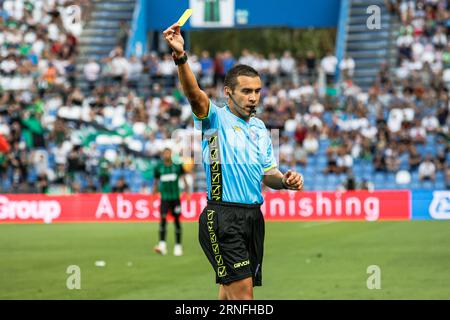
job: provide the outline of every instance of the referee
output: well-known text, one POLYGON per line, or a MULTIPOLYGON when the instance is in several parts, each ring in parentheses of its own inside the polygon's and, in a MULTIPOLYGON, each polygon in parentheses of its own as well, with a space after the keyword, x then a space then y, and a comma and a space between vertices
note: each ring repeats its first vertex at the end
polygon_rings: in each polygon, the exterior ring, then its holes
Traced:
POLYGON ((181 241, 181 233, 182 233, 180 220, 181 212, 181 208, 179 180, 182 175, 188 201, 190 197, 188 190, 189 190, 187 180, 184 174, 186 173, 181 164, 177 164, 172 161, 172 152, 170 148, 165 148, 162 153, 162 161, 155 167, 154 176, 154 187, 153 194, 160 192, 161 194, 160 217, 159 240, 158 245, 154 247, 154 251, 162 255, 167 255, 166 233, 167 225, 166 221, 169 210, 174 218, 175 230, 175 237, 174 256, 181 256, 183 253, 181 241))
POLYGON ((178 67, 178 74, 184 92, 190 103, 196 128, 201 129, 202 137, 203 162, 207 178, 207 194, 208 202, 199 219, 199 242, 215 273, 216 281, 219 285, 219 299, 253 299, 253 286, 262 286, 262 269, 264 238, 264 220, 260 207, 263 202, 261 182, 273 189, 301 190, 303 186, 303 177, 298 173, 289 171, 283 175, 277 168, 271 140, 263 122, 254 116, 260 97, 262 83, 257 71, 247 65, 237 65, 229 70, 224 81, 224 93, 227 97, 228 102, 224 108, 217 107, 199 87, 196 79, 187 62, 188 58, 184 50, 184 41, 181 35, 179 24, 175 23, 163 32, 166 41, 173 51, 172 55, 175 63, 178 67))

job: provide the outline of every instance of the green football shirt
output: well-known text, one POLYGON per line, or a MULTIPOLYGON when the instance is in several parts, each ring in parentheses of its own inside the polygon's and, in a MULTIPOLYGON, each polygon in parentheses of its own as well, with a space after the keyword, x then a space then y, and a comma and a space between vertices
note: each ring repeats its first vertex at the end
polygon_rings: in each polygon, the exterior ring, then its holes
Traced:
POLYGON ((161 161, 155 168, 154 178, 159 179, 159 191, 161 194, 161 200, 178 200, 180 197, 179 179, 181 175, 185 173, 181 164, 177 164, 173 163, 168 166, 161 161))

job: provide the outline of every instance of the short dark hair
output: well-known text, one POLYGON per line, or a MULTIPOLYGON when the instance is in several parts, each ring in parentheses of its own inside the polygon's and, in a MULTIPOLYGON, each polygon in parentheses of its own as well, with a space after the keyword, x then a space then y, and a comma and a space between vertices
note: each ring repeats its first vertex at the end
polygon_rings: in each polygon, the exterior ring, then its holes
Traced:
POLYGON ((224 86, 230 87, 232 91, 233 91, 238 84, 238 79, 237 81, 238 76, 259 77, 260 77, 259 73, 253 68, 247 65, 239 64, 234 66, 227 72, 227 73, 224 80, 224 86))

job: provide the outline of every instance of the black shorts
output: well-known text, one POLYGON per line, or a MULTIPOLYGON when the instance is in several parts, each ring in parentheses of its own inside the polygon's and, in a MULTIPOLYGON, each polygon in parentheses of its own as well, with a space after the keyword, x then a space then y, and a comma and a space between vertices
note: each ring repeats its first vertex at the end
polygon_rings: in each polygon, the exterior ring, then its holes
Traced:
POLYGON ((199 222, 199 241, 202 248, 213 268, 216 274, 216 283, 226 284, 252 276, 253 286, 262 286, 262 269, 263 253, 265 229, 263 216, 259 205, 251 205, 222 202, 208 201, 208 204, 200 215, 199 222))
POLYGON ((179 216, 181 213, 181 203, 179 199, 175 200, 161 200, 160 211, 160 213, 162 218, 166 218, 168 214, 169 210, 173 216, 179 216))

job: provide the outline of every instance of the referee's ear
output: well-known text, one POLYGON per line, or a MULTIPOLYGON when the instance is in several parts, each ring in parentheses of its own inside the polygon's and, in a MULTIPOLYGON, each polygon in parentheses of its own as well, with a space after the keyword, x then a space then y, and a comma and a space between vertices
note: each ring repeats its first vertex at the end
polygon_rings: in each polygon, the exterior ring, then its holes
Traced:
POLYGON ((224 91, 225 97, 226 95, 229 99, 232 93, 231 87, 230 89, 228 86, 224 86, 224 91))

